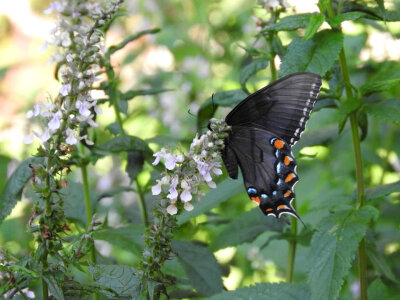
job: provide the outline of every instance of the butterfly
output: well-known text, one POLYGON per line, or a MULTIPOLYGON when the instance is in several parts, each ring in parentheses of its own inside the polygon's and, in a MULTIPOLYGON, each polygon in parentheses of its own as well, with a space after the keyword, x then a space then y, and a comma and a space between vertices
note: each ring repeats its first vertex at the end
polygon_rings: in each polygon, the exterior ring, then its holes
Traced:
POLYGON ((290 148, 299 140, 308 120, 321 87, 321 77, 316 74, 303 72, 288 75, 274 82, 250 95, 239 103, 227 116, 225 120, 231 129, 224 141, 225 146, 222 152, 222 158, 229 175, 233 180, 238 178, 238 167, 241 169, 245 188, 250 199, 259 205, 262 212, 266 215, 272 215, 278 218, 283 214, 290 214, 298 218, 300 218, 292 205, 294 197, 294 186, 298 179, 296 171, 296 161, 290 148))

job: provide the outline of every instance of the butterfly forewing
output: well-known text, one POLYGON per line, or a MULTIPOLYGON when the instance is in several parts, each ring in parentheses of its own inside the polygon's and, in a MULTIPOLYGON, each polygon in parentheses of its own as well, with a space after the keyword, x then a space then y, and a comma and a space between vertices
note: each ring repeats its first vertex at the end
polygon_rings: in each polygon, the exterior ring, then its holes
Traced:
POLYGON ((282 78, 275 82, 250 95, 231 111, 226 118, 227 123, 232 126, 237 125, 256 127, 264 129, 283 139, 291 145, 294 145, 298 140, 305 127, 321 86, 321 76, 311 73, 295 73, 282 78))
POLYGON ((222 154, 223 160, 230 177, 237 179, 238 165, 242 172, 247 193, 251 199, 258 204, 263 213, 267 215, 271 214, 279 218, 284 212, 298 217, 291 204, 294 198, 294 186, 298 179, 296 172, 296 162, 290 149, 300 138, 318 95, 321 85, 321 76, 311 73, 295 73, 282 78, 247 97, 230 112, 226 118, 226 123, 232 127, 225 141, 225 148, 222 154))

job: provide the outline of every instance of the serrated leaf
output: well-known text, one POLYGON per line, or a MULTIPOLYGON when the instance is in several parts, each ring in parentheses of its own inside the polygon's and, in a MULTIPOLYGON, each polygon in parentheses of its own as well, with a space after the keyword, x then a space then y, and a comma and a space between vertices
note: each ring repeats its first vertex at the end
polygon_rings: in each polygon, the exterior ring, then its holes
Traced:
POLYGON ((98 284, 102 286, 107 287, 112 290, 116 293, 121 297, 132 297, 137 289, 139 281, 135 274, 136 270, 133 268, 123 265, 89 265, 89 272, 93 277, 94 281, 98 284))
POLYGON ((308 13, 304 14, 300 14, 289 16, 283 18, 277 23, 270 26, 269 26, 261 31, 261 33, 264 33, 272 31, 278 32, 279 31, 288 31, 295 30, 299 28, 303 28, 307 27, 309 23, 312 16, 317 15, 316 13, 308 13))
POLYGON ((202 127, 207 125, 209 120, 213 115, 218 106, 226 107, 227 106, 232 107, 236 105, 249 95, 242 90, 230 90, 228 91, 221 91, 216 93, 211 97, 206 100, 201 106, 198 112, 197 120, 197 124, 199 129, 202 127))
POLYGON ((177 254, 179 261, 184 269, 192 286, 199 292, 207 296, 210 296, 223 290, 222 279, 222 274, 219 266, 213 254, 205 247, 192 242, 174 241, 172 243, 172 248, 177 254))
POLYGON ((312 260, 308 263, 311 267, 308 277, 312 295, 311 299, 319 300, 324 299, 328 300, 332 299, 336 299, 339 294, 343 281, 344 276, 346 276, 350 268, 358 247, 359 243, 364 236, 371 220, 376 219, 378 215, 378 211, 374 208, 370 206, 365 206, 358 210, 347 210, 339 211, 325 218, 316 226, 317 230, 312 239, 310 253, 313 254, 308 257, 312 260))
POLYGON ((53 275, 49 274, 46 274, 42 275, 43 278, 46 282, 48 286, 48 289, 51 295, 53 295, 54 298, 58 300, 64 300, 64 295, 61 287, 57 282, 53 275))
POLYGON ((388 90, 394 87, 397 87, 400 83, 400 79, 390 79, 392 80, 387 80, 371 82, 368 82, 360 87, 360 89, 361 93, 365 96, 369 95, 373 93, 384 91, 388 90))
POLYGON ((369 16, 368 14, 363 12, 355 11, 356 12, 351 12, 343 13, 332 18, 333 19, 328 19, 328 23, 334 28, 338 27, 342 22, 347 21, 356 20, 360 18, 368 17, 369 16))
POLYGON ((343 37, 342 33, 328 30, 319 31, 311 40, 305 40, 298 38, 293 40, 288 47, 287 54, 283 57, 281 66, 280 77, 293 73, 306 71, 315 73, 324 76, 326 72, 332 68, 340 53, 343 43, 343 37))
POLYGON ((120 247, 120 248, 133 253, 137 256, 141 256, 142 251, 144 247, 144 242, 142 236, 144 232, 143 226, 133 225, 117 228, 108 228, 93 232, 92 236, 96 240, 103 240, 108 242, 113 245, 120 247))
POLYGON ((277 284, 263 283, 259 283, 253 286, 242 288, 237 289, 233 291, 226 291, 208 298, 210 300, 257 300, 264 299, 268 300, 271 299, 294 300, 310 300, 310 293, 308 285, 304 284, 299 284, 281 283, 277 284))
POLYGON ((41 158, 36 157, 32 157, 22 162, 10 177, 7 182, 5 187, 0 197, 0 223, 8 216, 21 197, 22 190, 27 182, 32 176, 32 169, 28 166, 31 164, 42 164, 44 160, 41 158))
POLYGON ((325 20, 325 15, 321 14, 319 14, 311 16, 309 23, 306 29, 305 36, 302 38, 305 40, 311 39, 316 33, 317 31, 324 22, 325 20))
POLYGON ((134 90, 128 91, 122 94, 121 97, 125 100, 131 100, 136 97, 138 96, 149 95, 154 95, 165 92, 172 91, 171 89, 157 88, 152 88, 154 89, 138 90, 134 90))
POLYGON ((281 231, 286 223, 282 220, 273 218, 266 218, 259 208, 255 206, 255 208, 247 212, 236 218, 221 232, 213 240, 209 247, 214 251, 231 246, 235 246, 244 243, 253 241, 258 235, 266 231, 281 231))
POLYGON ((393 183, 372 187, 365 190, 365 196, 367 201, 371 200, 371 199, 383 197, 395 192, 400 192, 400 181, 398 181, 393 183))
POLYGON ((110 153, 118 153, 128 151, 142 151, 152 155, 152 152, 145 141, 135 136, 123 135, 115 137, 102 144, 98 147, 94 149, 94 152, 101 155, 106 155, 110 153))
POLYGON ((389 122, 396 122, 396 123, 400 122, 400 100, 398 99, 394 99, 392 100, 388 100, 383 102, 371 104, 367 104, 364 106, 364 110, 370 115, 376 118, 389 122))
POLYGON ((268 59, 265 57, 261 57, 263 58, 258 58, 253 60, 243 68, 242 69, 240 73, 240 82, 243 88, 245 85, 248 79, 253 75, 260 70, 265 69, 268 65, 268 59))
POLYGON ((216 188, 209 191, 203 199, 198 203, 194 203, 195 208, 191 211, 186 211, 182 214, 177 217, 177 221, 178 225, 182 225, 184 223, 188 221, 192 218, 200 215, 211 210, 211 209, 228 200, 239 193, 244 191, 242 180, 243 179, 233 180, 229 178, 217 184, 216 188))

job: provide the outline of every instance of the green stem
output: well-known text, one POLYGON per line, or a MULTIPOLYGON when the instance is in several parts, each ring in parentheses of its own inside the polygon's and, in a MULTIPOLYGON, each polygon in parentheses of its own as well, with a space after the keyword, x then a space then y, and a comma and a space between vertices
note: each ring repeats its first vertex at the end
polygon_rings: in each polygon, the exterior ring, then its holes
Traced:
MULTIPOLYGON (((286 271, 286 281, 287 283, 291 283, 293 279, 295 257, 297 242, 296 238, 297 234, 297 220, 294 216, 292 219, 291 226, 291 239, 289 243, 288 260, 286 271)), ((294 209, 296 209, 295 200, 293 200, 292 205, 294 209)))
MULTIPOLYGON (((91 205, 89 190, 89 187, 87 171, 87 165, 85 161, 81 166, 82 181, 83 185, 83 190, 85 207, 87 224, 86 225, 86 229, 87 231, 91 223, 93 217, 93 213, 91 205)), ((90 253, 91 261, 94 265, 96 262, 96 256, 95 252, 94 243, 90 253)), ((99 295, 97 293, 93 293, 93 300, 97 300, 99 299, 99 295)), ((85 149, 83 145, 81 145, 81 151, 83 158, 85 154, 85 149)))
POLYGON ((137 178, 135 180, 136 188, 139 199, 139 201, 141 209, 143 223, 146 228, 149 225, 148 218, 147 210, 146 205, 144 194, 140 184, 137 178))
POLYGON ((46 282, 43 278, 42 281, 42 294, 43 300, 47 300, 49 299, 48 294, 48 287, 46 282))
MULTIPOLYGON (((357 200, 356 205, 357 209, 363 208, 364 204, 364 190, 363 171, 362 158, 359 133, 358 128, 357 112, 352 112, 350 115, 350 121, 352 134, 352 138, 355 158, 356 170, 357 194, 357 200)), ((360 300, 367 300, 367 255, 366 248, 365 239, 362 239, 359 245, 358 252, 358 259, 360 282, 360 300)), ((339 57, 347 98, 349 99, 353 99, 352 87, 351 85, 349 71, 345 54, 343 47, 339 57)), ((331 3, 327 6, 332 9, 331 3)))

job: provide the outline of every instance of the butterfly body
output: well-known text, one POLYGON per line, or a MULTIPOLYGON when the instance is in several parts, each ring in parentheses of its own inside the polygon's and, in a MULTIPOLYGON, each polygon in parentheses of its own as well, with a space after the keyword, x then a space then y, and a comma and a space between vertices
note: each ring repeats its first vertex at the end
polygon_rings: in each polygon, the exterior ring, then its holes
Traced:
POLYGON ((310 73, 297 73, 286 76, 250 95, 235 107, 226 118, 226 122, 231 128, 225 142, 225 147, 222 153, 223 160, 230 177, 236 179, 238 175, 238 167, 242 171, 245 188, 251 200, 257 203, 265 215, 272 215, 279 218, 284 213, 291 214, 298 217, 291 204, 295 196, 293 188, 298 179, 296 171, 296 161, 292 153, 291 148, 298 140, 305 127, 321 86, 321 79, 318 75, 310 73))

